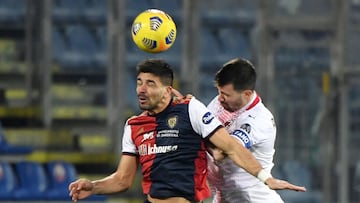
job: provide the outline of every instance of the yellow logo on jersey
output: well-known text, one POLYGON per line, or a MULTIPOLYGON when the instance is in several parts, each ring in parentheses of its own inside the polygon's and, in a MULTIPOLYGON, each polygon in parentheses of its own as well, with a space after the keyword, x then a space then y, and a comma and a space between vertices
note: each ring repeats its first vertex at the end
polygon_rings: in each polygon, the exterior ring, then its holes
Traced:
POLYGON ((169 118, 167 121, 167 123, 170 128, 174 128, 176 126, 177 122, 177 116, 176 116, 169 118))

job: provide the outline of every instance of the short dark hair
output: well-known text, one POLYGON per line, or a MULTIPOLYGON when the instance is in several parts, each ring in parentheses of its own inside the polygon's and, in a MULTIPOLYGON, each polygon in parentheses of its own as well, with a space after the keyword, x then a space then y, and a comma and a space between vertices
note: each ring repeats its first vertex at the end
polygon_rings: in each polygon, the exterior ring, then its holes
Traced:
POLYGON ((215 84, 221 87, 228 84, 233 84, 235 90, 238 91, 249 90, 247 89, 253 90, 255 89, 256 79, 256 72, 254 67, 252 63, 249 61, 245 59, 239 58, 235 58, 224 64, 222 68, 216 73, 215 78, 215 84))
POLYGON ((171 67, 165 60, 159 59, 146 59, 138 64, 137 67, 137 75, 139 75, 139 73, 150 73, 155 75, 159 77, 161 81, 164 85, 173 86, 174 73, 171 67))

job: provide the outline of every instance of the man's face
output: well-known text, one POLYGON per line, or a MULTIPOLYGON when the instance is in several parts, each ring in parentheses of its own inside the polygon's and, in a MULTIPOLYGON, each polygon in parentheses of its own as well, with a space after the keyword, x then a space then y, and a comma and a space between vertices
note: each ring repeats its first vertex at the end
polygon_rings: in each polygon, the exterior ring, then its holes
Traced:
POLYGON ((154 75, 150 73, 140 73, 137 78, 137 86, 136 90, 138 98, 139 107, 143 110, 147 110, 151 112, 156 112, 158 108, 162 108, 164 103, 166 102, 164 97, 167 91, 165 90, 170 87, 168 86, 164 86, 161 82, 159 77, 154 75))
POLYGON ((238 110, 247 104, 247 97, 246 90, 244 91, 240 91, 240 92, 235 90, 233 84, 228 84, 221 87, 219 86, 217 86, 218 92, 218 99, 220 103, 224 108, 225 109, 230 112, 233 112, 238 110))

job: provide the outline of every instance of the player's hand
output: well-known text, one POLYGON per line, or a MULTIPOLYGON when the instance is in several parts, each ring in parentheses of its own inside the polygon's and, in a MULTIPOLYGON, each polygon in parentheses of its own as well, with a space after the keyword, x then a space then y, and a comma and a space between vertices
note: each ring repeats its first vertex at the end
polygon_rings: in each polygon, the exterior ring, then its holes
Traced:
POLYGON ((174 96, 174 102, 180 103, 188 99, 191 99, 192 97, 192 95, 190 94, 186 94, 188 95, 184 96, 177 90, 173 88, 172 89, 172 93, 174 96))
POLYGON ((173 88, 171 90, 173 95, 178 98, 182 98, 185 97, 181 94, 183 93, 181 93, 177 90, 173 88))
POLYGON ((70 193, 69 194, 73 201, 76 202, 77 202, 77 200, 83 199, 89 197, 91 194, 92 196, 93 185, 90 180, 84 179, 80 179, 76 181, 71 183, 70 182, 69 189, 70 193))
POLYGON ((287 181, 274 178, 268 178, 266 181, 266 183, 269 187, 270 188, 274 190, 284 190, 284 189, 297 191, 301 192, 305 192, 306 190, 306 188, 304 187, 295 185, 288 182, 287 181))
POLYGON ((223 151, 217 148, 214 148, 208 147, 207 150, 212 156, 215 162, 221 162, 224 158, 225 160, 226 154, 223 153, 223 151))

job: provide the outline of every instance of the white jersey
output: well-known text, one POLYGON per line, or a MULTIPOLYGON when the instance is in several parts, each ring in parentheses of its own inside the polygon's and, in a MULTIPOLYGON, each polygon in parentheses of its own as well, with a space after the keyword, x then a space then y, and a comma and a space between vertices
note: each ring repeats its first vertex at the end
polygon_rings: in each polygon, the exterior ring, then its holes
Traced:
MULTIPOLYGON (((227 112, 220 104, 216 96, 207 107, 213 112, 224 125, 229 133, 247 148, 248 148, 266 171, 270 173, 273 166, 274 145, 276 136, 276 127, 272 113, 267 109, 261 101, 260 97, 255 93, 251 101, 241 109, 235 112, 227 112)), ((272 199, 279 199, 273 202, 282 202, 281 198, 275 191, 271 190, 255 177, 250 174, 243 169, 238 167, 231 159, 227 158, 222 161, 215 164, 212 160, 208 162, 208 180, 214 193, 214 202, 219 202, 223 203, 228 202, 271 202, 266 198, 260 201, 259 197, 264 196, 264 191, 268 192, 272 199), (254 195, 259 188, 258 194, 254 195)), ((209 155, 208 159, 213 159, 209 155)))

